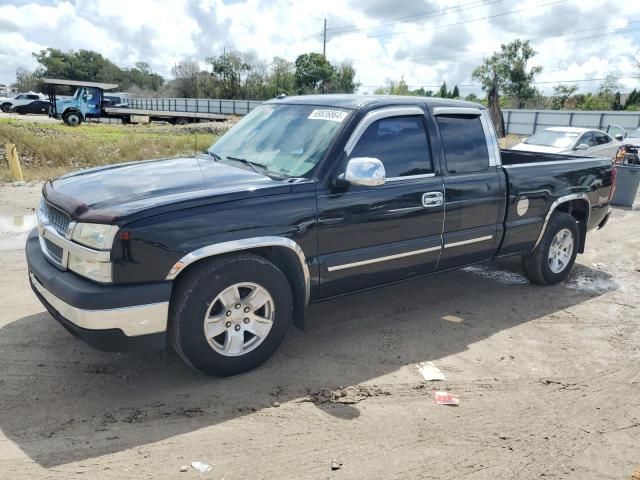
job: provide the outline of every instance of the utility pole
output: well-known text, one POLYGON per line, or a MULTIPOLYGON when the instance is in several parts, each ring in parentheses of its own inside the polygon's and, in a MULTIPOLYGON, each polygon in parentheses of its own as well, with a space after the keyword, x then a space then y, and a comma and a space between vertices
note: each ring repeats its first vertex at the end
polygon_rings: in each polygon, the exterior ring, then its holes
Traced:
POLYGON ((326 59, 326 38, 327 24, 327 20, 325 17, 324 21, 323 36, 323 55, 326 59))

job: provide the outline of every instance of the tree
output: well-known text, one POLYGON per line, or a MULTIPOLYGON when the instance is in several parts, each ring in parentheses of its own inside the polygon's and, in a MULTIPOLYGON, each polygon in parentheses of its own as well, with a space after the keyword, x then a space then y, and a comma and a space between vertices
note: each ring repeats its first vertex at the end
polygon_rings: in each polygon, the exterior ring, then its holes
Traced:
POLYGON ((211 63, 213 72, 212 74, 216 83, 220 97, 228 99, 238 98, 242 98, 242 88, 243 80, 248 76, 251 66, 239 53, 234 52, 230 53, 226 53, 217 57, 207 59, 207 62, 211 63))
POLYGON ((472 71, 472 78, 481 82, 483 91, 487 92, 488 109, 498 137, 501 138, 505 136, 504 120, 500 106, 500 97, 499 93, 500 81, 500 76, 501 68, 499 54, 495 53, 490 57, 485 58, 483 64, 472 71))
POLYGON ((268 97, 275 97, 281 93, 292 94, 295 89, 295 65, 284 58, 278 57, 274 57, 271 66, 271 72, 268 79, 268 97))
POLYGON ((299 93, 310 93, 325 92, 328 83, 334 75, 334 68, 323 54, 312 52, 313 53, 303 54, 298 57, 295 62, 295 77, 296 83, 299 93))
POLYGON ((18 68, 16 71, 16 82, 12 86, 16 88, 20 92, 26 92, 40 90, 42 89, 41 78, 36 72, 31 72, 23 68, 18 68))
POLYGON ((192 60, 184 60, 173 66, 172 73, 174 77, 174 87, 178 97, 191 98, 197 98, 199 93, 198 84, 198 80, 200 69, 198 63, 192 60))
POLYGON ((331 86, 330 91, 333 93, 354 93, 359 86, 359 82, 355 82, 356 71, 351 64, 346 62, 334 68, 334 72, 331 81, 331 86))
POLYGON ((578 90, 578 84, 574 84, 572 85, 558 85, 553 87, 552 105, 551 105, 553 109, 575 108, 576 106, 575 98, 574 97, 578 90))
POLYGON ((449 96, 448 89, 447 91, 447 86, 446 82, 443 82, 438 92, 437 96, 443 98, 448 98, 449 96))
POLYGON ((455 85, 450 98, 459 98, 460 96, 459 90, 457 85, 455 85))

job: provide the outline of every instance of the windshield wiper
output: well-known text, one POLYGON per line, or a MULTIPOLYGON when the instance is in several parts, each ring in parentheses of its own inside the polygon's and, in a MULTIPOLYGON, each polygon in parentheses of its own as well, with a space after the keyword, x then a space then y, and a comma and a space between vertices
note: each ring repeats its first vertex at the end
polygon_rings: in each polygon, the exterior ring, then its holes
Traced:
POLYGON ((253 162, 246 159, 237 157, 229 156, 225 156, 225 159, 242 163, 249 166, 255 173, 262 174, 267 174, 268 170, 266 166, 262 164, 257 162, 253 162), (260 167, 264 172, 260 172, 257 167, 260 167))
POLYGON ((217 154, 211 151, 207 150, 206 152, 207 152, 214 160, 219 161, 223 159, 217 154))

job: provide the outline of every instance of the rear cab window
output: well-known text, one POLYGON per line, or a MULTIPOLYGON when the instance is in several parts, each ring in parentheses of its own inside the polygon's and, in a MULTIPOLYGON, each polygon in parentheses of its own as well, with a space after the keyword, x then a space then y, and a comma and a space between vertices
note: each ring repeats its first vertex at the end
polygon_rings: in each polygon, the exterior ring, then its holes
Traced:
POLYGON ((447 171, 451 173, 466 173, 486 171, 490 165, 487 139, 479 116, 463 115, 438 115, 436 119, 439 127, 447 171))

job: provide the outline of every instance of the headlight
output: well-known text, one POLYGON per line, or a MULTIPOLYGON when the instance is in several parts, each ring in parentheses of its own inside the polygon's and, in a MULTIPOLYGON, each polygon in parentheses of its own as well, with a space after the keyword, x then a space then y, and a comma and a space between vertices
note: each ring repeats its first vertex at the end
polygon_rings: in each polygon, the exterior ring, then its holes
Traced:
POLYGON ((104 283, 108 283, 112 281, 111 269, 112 265, 110 262, 99 262, 92 260, 84 259, 77 256, 70 252, 68 262, 68 267, 71 271, 95 281, 104 283))
POLYGON ((73 240, 86 246, 100 250, 109 250, 112 246, 115 235, 119 227, 112 225, 86 223, 77 223, 73 231, 72 240, 73 240))

